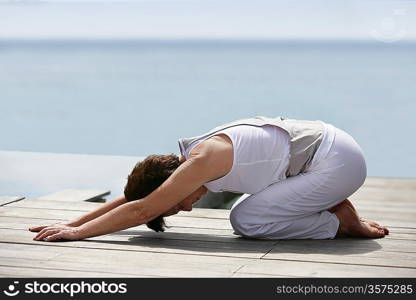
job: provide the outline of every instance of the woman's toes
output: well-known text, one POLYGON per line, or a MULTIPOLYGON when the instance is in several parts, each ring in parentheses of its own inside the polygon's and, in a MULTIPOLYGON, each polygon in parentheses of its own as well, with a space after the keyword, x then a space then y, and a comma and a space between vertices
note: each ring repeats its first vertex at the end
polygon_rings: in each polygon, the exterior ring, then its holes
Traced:
POLYGON ((380 238, 385 236, 384 230, 383 228, 379 228, 375 226, 372 226, 366 222, 361 221, 361 222, 354 223, 348 224, 348 225, 344 227, 344 233, 353 236, 359 237, 376 238, 380 238))
POLYGON ((385 235, 388 235, 389 233, 389 229, 387 227, 383 226, 382 226, 376 222, 363 218, 360 218, 360 221, 368 223, 368 224, 384 231, 385 235))
POLYGON ((372 226, 369 224, 365 222, 362 222, 362 232, 363 236, 375 238, 384 237, 385 234, 384 229, 377 226, 372 226))
POLYGON ((376 223, 378 222, 373 221, 360 217, 360 220, 368 223, 371 225, 373 225, 380 226, 380 224, 376 223))

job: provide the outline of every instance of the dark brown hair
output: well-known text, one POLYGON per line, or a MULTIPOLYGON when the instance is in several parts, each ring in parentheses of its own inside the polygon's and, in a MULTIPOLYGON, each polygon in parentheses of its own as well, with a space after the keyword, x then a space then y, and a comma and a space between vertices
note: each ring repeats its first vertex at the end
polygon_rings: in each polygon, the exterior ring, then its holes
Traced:
MULTIPOLYGON (((152 192, 164 182, 179 166, 181 164, 177 155, 172 154, 170 155, 151 155, 147 157, 142 161, 136 164, 128 178, 127 184, 124 189, 124 194, 127 201, 131 201, 143 198, 152 192)), ((166 225, 162 215, 160 215, 146 224, 151 229, 157 232, 165 230, 166 225)))

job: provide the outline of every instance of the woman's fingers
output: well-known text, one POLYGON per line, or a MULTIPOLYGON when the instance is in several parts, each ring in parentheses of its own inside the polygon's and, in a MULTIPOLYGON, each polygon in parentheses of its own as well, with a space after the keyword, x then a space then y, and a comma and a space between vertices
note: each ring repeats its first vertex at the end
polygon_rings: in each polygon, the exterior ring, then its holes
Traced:
POLYGON ((41 235, 37 238, 37 240, 48 241, 54 241, 62 239, 67 240, 78 240, 79 238, 79 233, 80 232, 75 229, 71 229, 58 228, 54 229, 51 229, 47 230, 41 235))
POLYGON ((67 227, 67 225, 59 223, 53 223, 55 224, 47 225, 37 226, 29 227, 29 230, 33 232, 38 232, 45 228, 50 227, 54 227, 58 228, 63 227, 67 227))
POLYGON ((48 226, 46 225, 42 226, 39 226, 29 227, 29 231, 36 232, 38 232, 44 228, 48 226))
POLYGON ((38 234, 34 237, 34 240, 38 240, 38 239, 46 230, 51 229, 45 226, 44 228, 40 230, 38 234))
POLYGON ((66 226, 62 224, 55 224, 47 226, 42 226, 34 227, 34 229, 36 228, 37 230, 34 230, 32 231, 39 232, 35 237, 34 239, 38 239, 36 238, 43 234, 46 230, 51 229, 65 228, 66 226))
POLYGON ((48 229, 44 231, 39 235, 39 233, 37 237, 34 238, 37 240, 42 240, 48 236, 52 234, 56 233, 60 231, 60 229, 48 229))
POLYGON ((64 232, 63 231, 53 234, 50 235, 44 238, 46 242, 47 241, 53 241, 58 240, 64 238, 64 232))
POLYGON ((37 240, 41 240, 45 237, 44 234, 49 231, 52 230, 58 230, 61 228, 57 227, 47 227, 45 228, 44 228, 36 235, 34 239, 37 240))

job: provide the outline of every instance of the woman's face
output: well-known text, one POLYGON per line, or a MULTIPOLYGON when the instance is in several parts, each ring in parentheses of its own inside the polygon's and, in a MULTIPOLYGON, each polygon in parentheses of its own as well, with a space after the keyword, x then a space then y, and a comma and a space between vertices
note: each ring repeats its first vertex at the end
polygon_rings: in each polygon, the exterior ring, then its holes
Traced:
POLYGON ((198 201, 207 191, 207 188, 204 186, 202 186, 199 188, 191 194, 186 198, 163 214, 164 218, 165 217, 177 214, 180 211, 191 211, 192 209, 192 205, 198 201))

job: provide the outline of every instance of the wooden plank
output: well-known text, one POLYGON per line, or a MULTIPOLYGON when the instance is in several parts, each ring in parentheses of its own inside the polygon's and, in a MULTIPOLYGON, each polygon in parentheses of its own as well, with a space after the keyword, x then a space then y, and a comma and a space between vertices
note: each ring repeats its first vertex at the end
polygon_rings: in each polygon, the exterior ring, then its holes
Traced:
POLYGON ((412 222, 416 224, 416 210, 412 208, 404 209, 397 209, 395 212, 393 208, 381 208, 363 207, 359 205, 357 205, 357 210, 360 216, 361 215, 365 215, 363 214, 379 216, 381 218, 395 220, 399 219, 403 221, 414 221, 412 222))
POLYGON ((384 239, 370 240, 346 238, 344 239, 330 240, 324 241, 304 240, 282 241, 261 259, 280 260, 287 260, 332 263, 341 263, 353 265, 362 265, 385 266, 414 268, 416 271, 416 241, 404 240, 392 240, 384 239))
MULTIPOLYGON (((17 229, 28 230, 29 227, 36 225, 50 225, 56 222, 54 220, 37 218, 24 218, 8 217, 0 216, 0 228, 5 229, 17 229)), ((221 229, 201 228, 197 228, 178 226, 170 226, 165 233, 160 233, 160 235, 164 235, 171 232, 176 233, 204 234, 210 236, 228 236, 237 237, 233 233, 233 229, 221 229)), ((120 232, 140 231, 144 234, 145 232, 152 233, 154 232, 145 226, 147 225, 141 225, 126 229, 120 232)))
POLYGON ((14 196, 0 196, 0 206, 6 205, 23 199, 26 197, 14 196))
POLYGON ((358 205, 365 202, 370 205, 373 204, 373 208, 375 208, 391 204, 396 204, 405 208, 410 206, 410 207, 414 208, 414 199, 416 199, 416 179, 381 178, 369 177, 358 191, 348 198, 353 202, 358 205))
POLYGON ((416 234, 416 228, 409 228, 399 227, 395 227, 391 226, 392 230, 394 230, 394 233, 399 233, 412 234, 416 234))
POLYGON ((9 204, 10 208, 11 207, 42 209, 70 210, 74 211, 87 212, 97 208, 103 204, 98 202, 93 202, 81 201, 77 202, 61 200, 55 200, 35 199, 27 198, 21 201, 9 204))
POLYGON ((4 258, 17 258, 25 260, 49 260, 58 255, 62 248, 56 247, 47 248, 43 248, 38 245, 28 245, 22 244, 6 243, 0 242, 1 247, 0 248, 0 264, 2 264, 4 258))
POLYGON ((219 229, 232 230, 231 224, 230 224, 229 220, 225 219, 215 219, 187 217, 172 216, 165 219, 168 226, 186 227, 199 228, 204 228, 219 229))
MULTIPOLYGON (((36 218, 49 219, 54 221, 52 222, 68 221, 76 218, 83 214, 77 211, 70 211, 46 209, 23 208, 17 207, 11 207, 5 206, 0 208, 0 216, 8 217, 31 218, 36 218)), ((188 217, 173 216, 166 218, 167 225, 201 228, 224 229, 231 229, 231 225, 228 220, 224 219, 215 219, 195 217, 188 217)))
POLYGON ((122 276, 131 277, 137 276, 137 273, 117 273, 117 271, 108 272, 108 270, 97 270, 81 268, 76 268, 76 262, 72 267, 70 264, 66 265, 61 265, 59 270, 56 265, 48 267, 47 262, 61 253, 63 248, 57 247, 50 247, 46 248, 41 246, 36 246, 17 244, 1 243, 0 254, 0 276, 9 275, 11 271, 14 278, 18 275, 29 277, 67 277, 74 276, 95 277, 124 277, 122 276), (28 267, 27 261, 31 262, 28 267))
MULTIPOLYGON (((90 211, 99 207, 103 203, 89 202, 79 202, 65 201, 47 200, 32 198, 27 198, 17 203, 13 203, 8 206, 15 207, 26 208, 49 209, 71 210, 76 211, 86 212, 90 211)), ((182 211, 175 216, 182 217, 191 217, 210 218, 229 219, 229 210, 223 209, 194 208, 191 212, 182 211)))
MULTIPOLYGON (((383 203, 372 201, 359 200, 354 202, 353 201, 354 206, 359 210, 361 209, 372 210, 377 212, 390 213, 394 213, 409 212, 410 209, 413 213, 416 213, 416 203, 404 203, 399 201, 383 202, 383 203)), ((18 203, 15 204, 19 204, 19 201, 18 203)))
POLYGON ((384 226, 391 227, 401 227, 416 228, 416 225, 413 213, 393 214, 389 214, 377 212, 374 212, 370 210, 359 210, 359 216, 375 221, 384 226))
POLYGON ((67 247, 57 247, 55 243, 46 246, 38 245, 16 245, 9 245, 9 251, 16 250, 16 257, 11 258, 7 256, 3 257, 4 251, 0 250, 0 257, 1 265, 8 266, 48 269, 72 270, 98 272, 106 272, 110 277, 112 272, 120 274, 132 274, 138 276, 189 277, 230 277, 233 273, 244 265, 251 261, 251 259, 231 257, 227 258, 212 256, 186 255, 180 255, 169 253, 160 253, 129 251, 125 250, 117 251, 102 249, 75 248, 67 247), (50 251, 57 254, 53 258, 45 259, 26 259, 27 253, 43 252, 50 251))
POLYGON ((224 219, 228 220, 229 218, 230 210, 226 209, 220 209, 200 208, 193 208, 191 212, 182 211, 177 214, 178 218, 179 217, 208 218, 224 219))
MULTIPOLYGON (((412 233, 404 233, 398 232, 400 233, 395 232, 397 233, 393 233, 390 235, 388 235, 384 237, 385 239, 394 240, 409 240, 416 241, 416 234, 412 233)), ((395 229, 394 227, 393 229, 395 229)))
POLYGON ((269 254, 282 252, 285 246, 289 250, 295 253, 310 253, 331 254, 336 253, 341 255, 358 254, 362 255, 371 253, 375 251, 381 251, 405 253, 413 253, 416 257, 416 242, 411 240, 401 240, 382 238, 377 239, 357 238, 351 238, 347 237, 343 238, 340 237, 336 239, 318 240, 282 240, 269 254), (325 247, 322 247, 322 243, 325 243, 325 247))
POLYGON ((40 197, 37 199, 46 200, 69 201, 75 201, 73 202, 82 201, 91 201, 96 200, 110 194, 110 191, 98 190, 82 190, 68 189, 51 194, 40 197))
POLYGON ((416 189, 416 179, 406 178, 393 178, 373 177, 367 177, 365 181, 364 185, 367 186, 377 187, 381 189, 390 188, 398 189, 405 188, 409 188, 416 189))
POLYGON ((294 277, 378 277, 397 277, 401 278, 410 277, 416 277, 416 270, 407 268, 384 267, 374 266, 368 266, 341 264, 314 262, 291 261, 277 260, 267 260, 262 259, 252 261, 247 264, 236 272, 234 276, 238 276, 240 273, 245 274, 261 275, 261 277, 277 276, 294 277))
MULTIPOLYGON (((35 268, 15 266, 4 266, 0 265, 0 278, 28 278, 32 277, 39 278, 62 278, 66 277, 73 278, 107 278, 111 277, 115 278, 138 277, 138 275, 111 273, 112 274, 106 273, 84 271, 71 270, 63 269, 65 270, 60 270, 53 268, 46 268, 42 269, 35 267, 35 268)), ((142 275, 139 277, 157 277, 155 276, 150 276, 142 275)))
POLYGON ((364 200, 380 202, 384 202, 397 201, 405 203, 411 203, 415 196, 415 188, 400 188, 402 189, 394 188, 386 188, 363 186, 361 188, 348 198, 352 201, 359 201, 360 199, 364 200))
POLYGON ((44 245, 52 244, 63 247, 92 248, 114 250, 127 250, 143 252, 173 253, 180 254, 193 254, 209 256, 239 257, 246 258, 259 258, 266 254, 273 246, 276 241, 267 241, 254 243, 238 238, 231 239, 228 237, 216 237, 214 241, 210 241, 206 240, 206 236, 201 236, 202 240, 191 240, 188 234, 181 233, 182 237, 175 239, 171 239, 163 238, 163 235, 159 234, 160 238, 151 238, 141 237, 137 235, 123 234, 112 234, 90 238, 79 241, 46 242, 33 240, 34 233, 27 231, 4 229, 0 229, 0 241, 10 243, 15 243, 35 245, 45 244, 44 245))
POLYGON ((14 207, 2 206, 0 209, 0 216, 10 216, 24 218, 44 218, 54 220, 70 220, 75 218, 81 215, 79 211, 70 211, 56 210, 46 209, 24 208, 14 207))
POLYGON ((80 262, 76 260, 65 262, 50 260, 42 260, 11 258, 6 258, 0 257, 1 261, 0 266, 3 267, 25 269, 31 269, 29 270, 24 270, 28 277, 39 277, 39 272, 48 273, 55 271, 59 271, 63 277, 71 277, 73 272, 81 272, 90 277, 100 274, 100 277, 124 277, 122 276, 131 277, 159 277, 154 275, 148 275, 143 272, 132 272, 126 272, 120 271, 116 268, 112 268, 102 265, 96 266, 92 263, 80 262))

